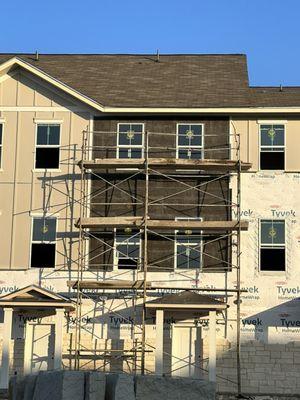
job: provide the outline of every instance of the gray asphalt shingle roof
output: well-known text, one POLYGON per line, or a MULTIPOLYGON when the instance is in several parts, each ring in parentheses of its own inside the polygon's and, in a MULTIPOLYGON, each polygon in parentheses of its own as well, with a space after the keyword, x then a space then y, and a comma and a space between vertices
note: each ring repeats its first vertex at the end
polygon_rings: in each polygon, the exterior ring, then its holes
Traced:
MULTIPOLYGON (((43 55, 39 55, 39 61, 35 60, 35 55, 15 54, 21 59, 29 63, 104 106, 125 107, 232 107, 248 106, 249 102, 247 63, 245 55, 161 55, 158 63, 155 55, 43 55)), ((0 54, 0 63, 5 61, 15 56, 14 54, 0 54)))
POLYGON ((250 87, 251 98, 251 102, 253 106, 258 107, 300 107, 300 87, 250 87))
POLYGON ((198 108, 266 107, 300 107, 300 87, 285 87, 281 89, 277 87, 249 87, 246 55, 240 54, 196 54, 160 55, 158 63, 156 55, 62 54, 40 54, 37 62, 35 54, 0 54, 0 64, 16 56, 103 106, 118 107, 198 108))

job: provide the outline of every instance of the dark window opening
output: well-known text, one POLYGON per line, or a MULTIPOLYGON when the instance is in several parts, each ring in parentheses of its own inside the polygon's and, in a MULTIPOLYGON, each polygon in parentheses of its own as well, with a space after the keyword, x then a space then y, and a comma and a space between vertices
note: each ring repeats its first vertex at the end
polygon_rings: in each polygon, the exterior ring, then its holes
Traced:
POLYGON ((261 151, 260 156, 260 169, 263 170, 284 170, 285 168, 285 153, 281 151, 279 152, 280 151, 269 152, 261 151))
POLYGON ((137 260, 132 259, 128 259, 124 258, 125 259, 119 258, 118 261, 118 269, 128 269, 133 270, 137 269, 137 260))
POLYGON ((55 243, 50 244, 40 243, 32 243, 31 256, 31 267, 34 268, 54 268, 55 266, 55 255, 56 247, 55 243))
POLYGON ((263 271, 285 271, 285 249, 283 248, 261 248, 260 253, 260 270, 263 271))
POLYGON ((35 168, 42 169, 55 169, 59 168, 59 148, 36 148, 36 155, 35 168))

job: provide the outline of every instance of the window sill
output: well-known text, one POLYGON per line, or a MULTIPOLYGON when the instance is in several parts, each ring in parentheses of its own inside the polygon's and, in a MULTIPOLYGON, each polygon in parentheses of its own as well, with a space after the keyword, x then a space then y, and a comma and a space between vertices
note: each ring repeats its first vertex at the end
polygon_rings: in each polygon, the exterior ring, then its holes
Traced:
POLYGON ((176 273, 185 272, 183 273, 191 272, 195 272, 197 271, 203 273, 203 271, 201 271, 201 268, 186 268, 188 269, 182 268, 174 268, 174 270, 170 272, 176 273))
POLYGON ((259 271, 260 276, 272 276, 276 277, 281 276, 281 277, 286 275, 287 271, 259 271))
POLYGON ((62 172, 62 170, 60 169, 50 169, 44 168, 46 169, 32 169, 31 171, 34 173, 49 172, 62 172))
POLYGON ((271 169, 264 169, 262 170, 260 169, 256 172, 264 173, 262 172, 273 173, 281 173, 286 172, 286 169, 275 169, 277 170, 271 169))

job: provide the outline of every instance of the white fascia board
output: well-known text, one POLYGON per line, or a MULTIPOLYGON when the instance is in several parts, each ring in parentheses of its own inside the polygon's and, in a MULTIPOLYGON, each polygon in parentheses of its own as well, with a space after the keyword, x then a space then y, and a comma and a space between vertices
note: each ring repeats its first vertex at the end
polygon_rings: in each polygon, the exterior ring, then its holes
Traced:
POLYGON ((230 114, 228 115, 237 114, 256 114, 289 113, 300 113, 300 107, 270 107, 266 108, 262 107, 252 107, 230 108, 177 108, 137 108, 115 107, 103 107, 103 112, 112 113, 142 113, 146 114, 151 113, 162 113, 171 114, 176 113, 189 114, 230 114))
POLYGON ((70 308, 75 309, 75 304, 70 302, 62 302, 48 301, 50 302, 38 301, 0 301, 0 308, 3 307, 29 307, 38 308, 44 307, 48 308, 50 307, 61 308, 70 308))

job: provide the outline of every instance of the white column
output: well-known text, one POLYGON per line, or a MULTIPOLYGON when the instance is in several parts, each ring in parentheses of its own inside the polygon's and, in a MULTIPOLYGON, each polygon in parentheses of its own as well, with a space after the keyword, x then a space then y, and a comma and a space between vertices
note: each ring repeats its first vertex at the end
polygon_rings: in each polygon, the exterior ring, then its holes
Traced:
POLYGON ((210 311, 209 314, 209 381, 215 382, 216 380, 216 311, 210 311))
POLYGON ((0 376, 0 389, 7 389, 9 385, 9 374, 10 356, 11 334, 12 334, 13 312, 13 308, 3 308, 4 314, 3 334, 2 357, 2 362, 0 376))
POLYGON ((31 372, 32 360, 32 356, 33 336, 33 324, 26 322, 25 335, 24 357, 24 375, 30 374, 31 372))
POLYGON ((159 375, 163 375, 163 348, 164 330, 163 332, 164 324, 164 310, 158 309, 156 311, 156 338, 155 359, 155 373, 159 375))
POLYGON ((55 324, 55 338, 54 359, 54 369, 56 370, 61 370, 62 358, 63 336, 63 331, 64 313, 64 309, 58 308, 56 309, 55 324))

